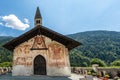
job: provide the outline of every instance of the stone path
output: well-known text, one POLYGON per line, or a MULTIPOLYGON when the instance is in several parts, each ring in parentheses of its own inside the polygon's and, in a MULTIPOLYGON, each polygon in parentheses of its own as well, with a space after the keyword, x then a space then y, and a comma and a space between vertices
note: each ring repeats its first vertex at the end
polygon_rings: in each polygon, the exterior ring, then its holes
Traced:
POLYGON ((0 80, 79 80, 79 78, 84 78, 84 76, 80 75, 73 74, 72 73, 70 77, 57 77, 43 76, 28 76, 30 77, 26 76, 15 76, 13 77, 10 73, 5 75, 0 75, 0 80))

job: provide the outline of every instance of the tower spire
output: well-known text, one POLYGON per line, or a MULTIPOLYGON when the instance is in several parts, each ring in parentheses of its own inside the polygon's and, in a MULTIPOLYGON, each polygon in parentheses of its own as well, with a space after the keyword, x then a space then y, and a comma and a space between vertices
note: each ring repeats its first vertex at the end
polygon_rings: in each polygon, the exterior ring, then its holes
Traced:
POLYGON ((36 12, 34 19, 34 25, 35 27, 39 25, 42 25, 42 17, 38 6, 36 12))

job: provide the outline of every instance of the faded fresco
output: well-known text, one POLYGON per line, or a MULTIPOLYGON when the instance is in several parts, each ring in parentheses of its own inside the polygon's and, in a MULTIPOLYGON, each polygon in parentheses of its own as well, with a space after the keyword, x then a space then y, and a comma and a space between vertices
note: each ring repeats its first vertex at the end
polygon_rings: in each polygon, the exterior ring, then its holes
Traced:
POLYGON ((38 36, 34 37, 33 49, 34 48, 46 48, 45 41, 45 37, 44 37, 40 35, 41 36, 38 36))
POLYGON ((61 67, 65 65, 65 59, 64 55, 65 57, 64 47, 57 43, 52 43, 48 45, 49 49, 50 57, 50 62, 51 60, 50 65, 51 66, 56 66, 61 67))
POLYGON ((29 66, 33 66, 33 61, 34 63, 33 55, 34 57, 37 56, 39 53, 40 55, 43 54, 45 58, 46 55, 47 59, 46 57, 47 60, 46 60, 49 65, 49 66, 54 67, 63 67, 67 65, 68 66, 69 64, 67 63, 69 63, 67 59, 69 58, 67 58, 68 56, 68 52, 66 48, 64 47, 65 46, 55 41, 53 41, 50 39, 44 36, 37 36, 29 40, 24 43, 23 43, 17 47, 15 49, 14 54, 14 58, 13 63, 14 61, 13 65, 15 66, 16 65, 23 65, 29 67, 29 66), (33 47, 34 48, 48 48, 48 50, 44 51, 46 50, 41 51, 43 50, 32 50, 32 54, 31 52, 31 48, 33 47))
POLYGON ((26 44, 22 45, 21 45, 15 49, 15 55, 20 55, 24 53, 25 54, 29 54, 31 46, 32 45, 26 44))
POLYGON ((15 63, 13 63, 14 67, 16 65, 21 65, 28 66, 26 67, 32 66, 32 57, 16 57, 13 62, 15 63))
POLYGON ((16 65, 23 65, 27 67, 32 66, 33 63, 32 62, 33 59, 31 55, 30 56, 30 51, 32 44, 31 46, 31 41, 34 41, 32 39, 16 47, 14 51, 14 56, 13 63, 14 67, 16 65))

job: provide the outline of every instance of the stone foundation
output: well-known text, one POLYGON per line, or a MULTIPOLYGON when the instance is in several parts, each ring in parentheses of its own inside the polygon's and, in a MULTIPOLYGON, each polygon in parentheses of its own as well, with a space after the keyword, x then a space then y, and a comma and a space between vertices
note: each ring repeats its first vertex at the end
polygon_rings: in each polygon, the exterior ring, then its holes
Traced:
POLYGON ((50 76, 70 76, 71 74, 71 69, 68 67, 60 68, 56 67, 53 67, 49 68, 47 72, 48 72, 47 75, 50 76))
POLYGON ((33 71, 32 68, 29 68, 22 65, 16 65, 18 66, 14 66, 12 72, 12 76, 29 76, 33 75, 33 71))

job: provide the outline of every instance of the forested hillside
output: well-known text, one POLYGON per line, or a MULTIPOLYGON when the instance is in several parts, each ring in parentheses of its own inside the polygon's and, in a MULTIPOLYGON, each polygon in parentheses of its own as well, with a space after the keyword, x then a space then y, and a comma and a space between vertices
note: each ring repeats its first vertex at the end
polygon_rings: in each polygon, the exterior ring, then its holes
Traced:
MULTIPOLYGON (((110 63, 117 59, 120 59, 120 32, 108 31, 87 31, 89 32, 85 32, 73 34, 72 34, 68 36, 82 43, 84 45, 82 45, 71 51, 70 55, 73 55, 74 53, 77 54, 74 52, 78 51, 78 54, 76 55, 84 56, 81 58, 87 57, 88 59, 97 58, 102 59, 100 60, 106 61, 104 62, 108 65, 110 65, 110 63)), ((84 64, 86 64, 85 62, 84 64)))
POLYGON ((6 42, 11 40, 12 39, 14 38, 12 37, 10 37, 0 36, 0 63, 5 62, 11 62, 12 60, 12 56, 11 52, 3 48, 2 45, 6 43, 6 42))
MULTIPOLYGON (((72 38, 82 43, 82 45, 70 51, 70 61, 72 66, 90 66, 91 64, 91 60, 94 58, 98 58, 102 61, 109 66, 111 62, 116 61, 114 60, 120 59, 120 32, 108 31, 86 31, 88 32, 84 32, 73 34, 68 35, 68 37, 72 38)), ((12 37, 7 37, 1 36, 0 39, 0 63, 3 62, 12 61, 12 56, 11 52, 10 52, 3 48, 2 48, 1 44, 2 45, 8 41, 9 41, 14 38, 12 37)))

